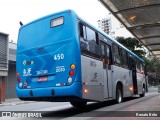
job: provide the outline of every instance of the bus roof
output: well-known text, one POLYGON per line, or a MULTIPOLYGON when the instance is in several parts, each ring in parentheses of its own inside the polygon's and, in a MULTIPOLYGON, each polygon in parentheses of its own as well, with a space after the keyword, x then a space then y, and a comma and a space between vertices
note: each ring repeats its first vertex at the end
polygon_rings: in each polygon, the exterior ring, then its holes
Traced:
MULTIPOLYGON (((74 10, 67 9, 69 10, 66 10, 54 13, 44 16, 40 18, 34 20, 20 27, 20 29, 21 29, 27 26, 36 22, 50 17, 56 15, 67 12, 73 11, 74 10)), ((75 13, 76 12, 74 12, 74 13, 75 13)))

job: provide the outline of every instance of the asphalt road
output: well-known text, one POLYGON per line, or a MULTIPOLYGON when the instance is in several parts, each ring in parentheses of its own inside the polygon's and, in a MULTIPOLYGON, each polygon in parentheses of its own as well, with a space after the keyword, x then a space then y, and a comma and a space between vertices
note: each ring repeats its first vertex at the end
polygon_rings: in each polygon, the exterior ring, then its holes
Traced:
MULTIPOLYGON (((42 112, 42 118, 47 119, 53 119, 76 120, 82 120, 87 119, 91 120, 104 119, 111 119, 116 120, 114 119, 123 120, 128 119, 129 116, 131 120, 137 120, 141 119, 148 120, 152 119, 155 120, 159 120, 160 118, 156 117, 156 113, 152 112, 151 112, 152 116, 153 117, 136 117, 136 113, 137 115, 149 114, 148 111, 156 111, 160 111, 160 96, 158 92, 157 93, 157 88, 150 88, 148 93, 146 93, 146 96, 142 98, 139 98, 139 96, 135 96, 134 98, 127 98, 123 103, 119 104, 115 104, 115 103, 116 102, 112 101, 97 103, 88 103, 86 107, 82 109, 78 109, 73 107, 68 103, 66 102, 62 103, 58 102, 37 102, 12 106, 5 106, 0 108, 0 111, 18 111, 16 112, 32 111, 36 113, 38 111, 42 112), (145 111, 144 113, 142 112, 141 114, 141 111, 145 111), (135 112, 132 111, 137 111, 135 112)), ((18 118, 6 118, 5 116, 5 120, 9 120, 11 119, 18 120, 16 119, 18 118)), ((22 119, 21 117, 17 119, 22 119)), ((32 118, 27 118, 30 119, 32 118)))

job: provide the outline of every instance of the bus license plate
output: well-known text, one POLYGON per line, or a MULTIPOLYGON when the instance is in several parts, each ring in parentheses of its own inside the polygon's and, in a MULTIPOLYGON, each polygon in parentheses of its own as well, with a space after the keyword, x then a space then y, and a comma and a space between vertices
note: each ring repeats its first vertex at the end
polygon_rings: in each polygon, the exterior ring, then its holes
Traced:
POLYGON ((39 77, 38 79, 38 83, 39 82, 47 81, 48 79, 48 77, 39 77))

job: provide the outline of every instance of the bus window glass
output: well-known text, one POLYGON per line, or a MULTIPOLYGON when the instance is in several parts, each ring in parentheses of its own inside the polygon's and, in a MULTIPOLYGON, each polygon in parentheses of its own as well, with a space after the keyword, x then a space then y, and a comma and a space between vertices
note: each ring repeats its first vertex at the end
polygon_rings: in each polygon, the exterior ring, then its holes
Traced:
POLYGON ((137 59, 136 64, 136 70, 139 74, 141 71, 141 66, 139 61, 137 59))
POLYGON ((141 73, 144 73, 144 65, 145 64, 141 63, 140 64, 141 73))
POLYGON ((86 32, 85 27, 81 22, 79 26, 80 28, 79 32, 80 30, 80 37, 85 39, 83 40, 86 40, 86 32))
POLYGON ((105 57, 105 49, 104 45, 101 45, 102 57, 102 58, 105 57))
POLYGON ((80 23, 80 28, 79 32, 80 30, 80 34, 81 48, 82 54, 86 54, 85 55, 93 57, 101 59, 100 58, 100 47, 97 42, 98 37, 96 37, 96 32, 88 27, 87 27, 80 23))
POLYGON ((107 60, 105 59, 107 59, 105 53, 105 44, 101 42, 101 59, 103 63, 103 68, 105 69, 106 68, 106 64, 107 60))
POLYGON ((122 55, 121 59, 123 66, 123 67, 127 68, 128 67, 127 58, 127 54, 123 49, 122 51, 122 55))
POLYGON ((110 58, 110 52, 108 46, 107 49, 107 57, 110 58))
POLYGON ((118 65, 120 65, 121 62, 120 59, 119 51, 118 46, 114 45, 113 47, 114 55, 114 63, 118 65))
POLYGON ((80 37, 84 38, 84 33, 83 26, 84 28, 83 24, 80 23, 79 26, 80 31, 79 29, 80 37))
POLYGON ((87 40, 90 42, 96 41, 96 35, 94 31, 88 27, 86 27, 87 36, 87 40))
POLYGON ((128 54, 129 53, 125 52, 126 56, 126 67, 128 68, 129 67, 128 64, 128 54))
POLYGON ((128 67, 131 71, 133 69, 132 64, 132 59, 133 59, 131 54, 127 53, 128 55, 127 54, 128 58, 128 67))

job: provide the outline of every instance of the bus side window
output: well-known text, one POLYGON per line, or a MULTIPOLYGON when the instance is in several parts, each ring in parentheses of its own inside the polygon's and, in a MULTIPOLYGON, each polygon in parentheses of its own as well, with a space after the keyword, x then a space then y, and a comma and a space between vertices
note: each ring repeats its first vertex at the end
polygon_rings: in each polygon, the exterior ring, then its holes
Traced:
POLYGON ((125 68, 129 67, 126 65, 128 65, 127 60, 128 59, 127 54, 124 50, 122 50, 122 54, 121 61, 124 68, 125 68))
POLYGON ((97 31, 96 34, 96 44, 99 45, 99 37, 97 31))
POLYGON ((137 60, 136 63, 136 70, 139 74, 141 71, 141 66, 140 61, 137 60))
POLYGON ((132 69, 132 57, 128 52, 128 67, 131 71, 132 69))
POLYGON ((111 69, 111 57, 110 48, 111 50, 110 46, 102 42, 101 43, 101 59, 103 63, 103 69, 107 69, 106 68, 107 65, 109 70, 111 69))
POLYGON ((140 65, 141 69, 140 73, 141 71, 141 74, 144 74, 144 65, 141 61, 140 65))
POLYGON ((79 30, 80 40, 81 50, 82 54, 88 56, 93 57, 97 59, 100 59, 100 48, 98 36, 98 33, 95 32, 94 29, 91 28, 91 27, 83 25, 84 24, 80 22, 79 25, 79 30))
POLYGON ((107 45, 106 48, 107 52, 106 50, 107 54, 107 58, 108 70, 112 69, 111 68, 111 50, 110 46, 107 45))
POLYGON ((86 41, 86 32, 85 27, 80 21, 79 25, 79 29, 80 41, 82 54, 87 52, 88 50, 88 45, 86 41))
POLYGON ((129 68, 128 63, 128 58, 129 60, 128 54, 129 53, 125 52, 126 56, 126 67, 129 68))
POLYGON ((107 62, 105 54, 105 46, 102 42, 101 45, 101 59, 103 63, 103 69, 107 68, 106 67, 106 62, 107 62))
POLYGON ((85 26, 81 23, 79 23, 79 27, 80 37, 86 39, 86 33, 85 26))
POLYGON ((114 64, 120 66, 121 65, 120 54, 118 46, 114 45, 113 46, 113 51, 114 55, 113 53, 114 57, 114 64))

